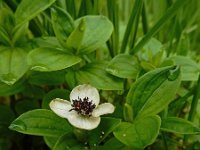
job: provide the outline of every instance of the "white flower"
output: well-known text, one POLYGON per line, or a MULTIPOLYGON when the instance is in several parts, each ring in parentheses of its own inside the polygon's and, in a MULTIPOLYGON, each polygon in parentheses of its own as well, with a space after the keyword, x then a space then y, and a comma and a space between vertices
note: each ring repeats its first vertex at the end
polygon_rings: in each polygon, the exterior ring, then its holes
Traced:
POLYGON ((95 128, 99 125, 100 121, 100 115, 102 115, 115 112, 114 111, 114 106, 110 103, 104 103, 99 105, 100 99, 99 93, 98 93, 97 89, 91 86, 91 85, 84 84, 76 87, 71 91, 70 96, 70 103, 69 101, 58 98, 55 99, 50 102, 50 108, 59 116, 63 118, 67 118, 70 123, 74 126, 81 129, 91 130, 95 128))

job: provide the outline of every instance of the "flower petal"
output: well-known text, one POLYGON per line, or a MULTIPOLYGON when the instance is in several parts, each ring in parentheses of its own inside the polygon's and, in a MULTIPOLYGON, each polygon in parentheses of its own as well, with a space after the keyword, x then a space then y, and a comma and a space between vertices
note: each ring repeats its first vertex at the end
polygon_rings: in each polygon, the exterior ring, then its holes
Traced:
POLYGON ((76 113, 76 115, 74 112, 74 114, 68 117, 68 121, 74 126, 78 128, 87 130, 91 130, 95 128, 99 125, 100 121, 100 117, 91 117, 93 116, 89 117, 86 117, 76 113))
POLYGON ((113 105, 110 103, 105 103, 101 104, 96 108, 93 110, 92 115, 94 117, 99 117, 101 115, 112 113, 113 113, 115 108, 114 105, 113 105))
POLYGON ((63 118, 68 118, 72 113, 76 113, 73 111, 69 111, 72 107, 71 108, 71 103, 69 101, 58 98, 54 99, 50 102, 49 107, 50 105, 51 110, 59 116, 63 118))
POLYGON ((77 99, 78 99, 78 97, 82 99, 82 100, 86 97, 88 97, 90 102, 91 99, 93 103, 97 106, 99 104, 100 98, 98 90, 94 87, 91 87, 93 86, 86 84, 84 84, 82 85, 77 86, 71 91, 70 96, 70 101, 77 99))

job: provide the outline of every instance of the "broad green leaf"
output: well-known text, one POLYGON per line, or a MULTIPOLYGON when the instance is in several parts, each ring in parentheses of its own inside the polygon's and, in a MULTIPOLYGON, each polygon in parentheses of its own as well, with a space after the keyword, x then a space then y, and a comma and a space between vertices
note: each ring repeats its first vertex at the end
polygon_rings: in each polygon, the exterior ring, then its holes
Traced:
POLYGON ((119 143, 119 139, 118 141, 117 139, 113 137, 114 138, 112 138, 107 141, 106 142, 103 146, 101 146, 97 147, 97 150, 111 150, 111 146, 113 150, 131 150, 133 149, 129 147, 120 142, 119 143))
POLYGON ((113 132, 116 127, 121 123, 121 120, 119 119, 107 117, 103 117, 102 119, 101 117, 101 122, 99 126, 95 129, 90 132, 89 133, 88 142, 92 147, 96 147, 94 146, 97 145, 101 143, 106 137, 108 137, 109 134, 113 132))
POLYGON ((184 56, 175 56, 168 59, 175 61, 176 66, 177 65, 180 65, 181 67, 181 71, 182 75, 181 80, 184 81, 197 81, 198 77, 198 75, 200 72, 200 68, 198 64, 196 62, 189 58, 184 56))
POLYGON ((167 67, 156 69, 152 71, 147 73, 141 77, 134 83, 129 91, 127 98, 127 103, 132 106, 133 112, 134 117, 140 117, 150 115, 154 115, 158 113, 164 109, 173 99, 180 84, 180 69, 179 67, 171 66, 172 67, 167 67))
POLYGON ((68 90, 62 89, 55 89, 53 90, 52 90, 45 95, 42 102, 42 108, 46 109, 50 109, 49 106, 50 101, 56 98, 60 98, 62 99, 69 100, 69 96, 70 92, 68 90))
POLYGON ((56 37, 60 43, 63 47, 66 47, 66 42, 68 37, 73 30, 74 28, 74 22, 72 18, 68 12, 67 12, 63 9, 56 7, 53 10, 53 8, 51 9, 52 23, 53 27, 56 37))
POLYGON ((125 121, 129 122, 133 122, 133 112, 132 108, 129 104, 125 103, 124 105, 123 112, 123 116, 125 121))
POLYGON ((80 143, 82 142, 77 141, 77 140, 73 134, 71 133, 67 133, 69 134, 66 134, 60 137, 53 148, 53 150, 85 150, 85 146, 80 143))
POLYGON ((151 38, 143 47, 137 54, 140 59, 147 61, 151 61, 153 57, 154 56, 161 51, 163 46, 162 46, 161 42, 154 38, 151 38))
POLYGON ((139 69, 139 64, 137 58, 133 56, 126 54, 122 54, 118 55, 112 59, 109 63, 107 68, 106 69, 107 72, 115 76, 122 78, 130 78, 135 79, 137 77, 140 67, 139 69))
POLYGON ((11 8, 5 7, 1 7, 0 5, 0 19, 1 17, 0 21, 0 25, 4 30, 5 28, 6 33, 10 36, 12 35, 12 31, 15 25, 15 20, 13 12, 9 9, 11 8))
POLYGON ((110 37, 113 30, 113 26, 111 22, 104 16, 85 16, 75 21, 75 25, 76 27, 74 31, 72 32, 67 41, 67 45, 72 49, 76 49, 76 53, 83 54, 89 53, 95 50, 105 43, 109 38, 110 37))
POLYGON ((0 96, 5 96, 12 95, 18 93, 22 91, 26 88, 24 82, 24 80, 20 80, 18 81, 14 84, 12 85, 8 85, 4 83, 0 82, 0 96))
POLYGON ((31 73, 28 79, 29 83, 36 85, 59 85, 65 83, 65 71, 61 70, 57 71, 47 72, 39 72, 35 71, 31 72, 31 73))
POLYGON ((32 47, 33 48, 43 47, 47 47, 56 48, 61 47, 58 41, 55 37, 47 36, 49 37, 39 37, 31 39, 30 44, 32 47))
POLYGON ((107 63, 105 62, 93 62, 91 63, 86 65, 82 68, 79 70, 75 72, 76 78, 79 84, 83 84, 86 83, 90 84, 95 87, 99 89, 108 90, 122 90, 123 88, 123 83, 120 79, 109 74, 105 71, 106 66, 107 68, 107 63))
POLYGON ((200 134, 200 128, 195 125, 191 122, 181 118, 173 117, 168 117, 162 120, 161 129, 167 132, 169 132, 181 134, 200 134))
POLYGON ((59 138, 60 137, 53 137, 45 136, 44 139, 45 142, 50 149, 53 149, 54 146, 59 138))
POLYGON ((82 59, 78 57, 73 55, 70 55, 58 49, 52 48, 38 48, 31 51, 28 56, 28 62, 31 67, 32 70, 40 71, 44 72, 61 70, 72 66, 80 62, 81 60, 82 59))
POLYGON ((13 121, 9 127, 12 130, 14 130, 21 133, 33 135, 44 136, 59 136, 65 133, 67 133, 71 132, 72 128, 71 127, 65 119, 59 117, 51 111, 49 110, 41 109, 37 109, 35 110, 29 111, 21 115, 16 119, 13 121))
POLYGON ((0 28, 0 35, 1 39, 0 37, 0 43, 1 43, 5 46, 10 46, 11 41, 7 32, 1 25, 0 28))
POLYGON ((120 141, 126 145, 134 148, 143 149, 147 146, 151 144, 155 141, 157 136, 158 136, 160 127, 161 121, 160 117, 156 115, 152 116, 150 116, 142 118, 141 118, 133 123, 123 122, 118 126, 114 132, 114 136, 120 141))
POLYGON ((18 27, 13 29, 12 36, 13 36, 12 39, 12 44, 14 45, 18 45, 16 44, 17 42, 18 41, 27 34, 28 30, 28 24, 29 26, 28 22, 26 23, 22 24, 24 25, 18 26, 18 27))
POLYGON ((19 4, 15 13, 16 22, 18 25, 18 26, 26 22, 27 22, 32 19, 36 16, 41 12, 48 8, 49 6, 53 4, 56 0, 41 0, 43 1, 39 0, 22 0, 20 4, 19 4))
POLYGON ((3 47, 5 48, 1 48, 0 51, 1 55, 0 56, 0 81, 5 83, 9 85, 11 85, 13 84, 23 76, 28 69, 27 60, 27 51, 23 49, 19 48, 15 48, 3 47))

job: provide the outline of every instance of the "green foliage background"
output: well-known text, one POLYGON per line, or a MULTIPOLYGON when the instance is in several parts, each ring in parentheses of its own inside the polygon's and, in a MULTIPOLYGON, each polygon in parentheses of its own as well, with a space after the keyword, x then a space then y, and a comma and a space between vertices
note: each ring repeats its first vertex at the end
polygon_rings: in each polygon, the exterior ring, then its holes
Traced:
POLYGON ((200 149, 200 105, 198 101, 200 96, 200 49, 199 43, 200 37, 200 1, 192 0, 71 0, 0 0, 0 149, 4 150, 48 149, 60 150, 65 149, 97 149, 110 149, 113 145, 115 149, 168 149, 172 150, 179 149, 200 149), (48 105, 51 100, 57 97, 69 100, 69 93, 75 86, 87 83, 99 89, 102 102, 111 102, 117 107, 114 114, 103 117, 101 123, 98 128, 87 133, 88 140, 81 141, 80 136, 66 120, 60 118, 50 111, 48 105))

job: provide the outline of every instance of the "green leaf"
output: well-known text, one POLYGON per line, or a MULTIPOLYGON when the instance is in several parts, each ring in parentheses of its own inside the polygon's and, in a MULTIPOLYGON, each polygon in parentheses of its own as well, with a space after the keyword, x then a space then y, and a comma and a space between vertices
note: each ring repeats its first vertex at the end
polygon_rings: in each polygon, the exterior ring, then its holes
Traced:
POLYGON ((47 47, 56 48, 61 47, 58 41, 55 37, 47 36, 49 37, 40 37, 31 39, 30 44, 33 48, 43 47, 47 47))
POLYGON ((128 147, 115 138, 114 137, 112 138, 107 141, 106 142, 103 146, 101 146, 97 147, 97 150, 110 150, 112 145, 112 149, 115 150, 132 150, 132 148, 128 147))
POLYGON ((0 25, 4 30, 5 28, 6 33, 10 36, 12 35, 13 28, 15 25, 15 20, 13 12, 9 9, 11 8, 5 7, 1 7, 0 5, 0 19, 1 17, 0 21, 0 25))
POLYGON ((143 47, 137 54, 140 59, 147 61, 152 59, 153 57, 154 56, 161 51, 163 46, 162 46, 161 42, 154 38, 151 38, 143 47))
POLYGON ((142 118, 134 122, 134 124, 126 122, 122 122, 116 129, 114 132, 114 136, 120 141, 126 145, 134 148, 143 149, 154 142, 159 133, 159 132, 161 121, 160 117, 156 115, 152 116, 150 116, 142 118))
POLYGON ((3 47, 5 48, 1 48, 0 51, 1 55, 0 56, 0 81, 9 85, 11 85, 13 84, 23 76, 28 69, 27 60, 27 51, 23 49, 19 48, 15 48, 3 47))
POLYGON ((109 38, 110 37, 113 30, 113 26, 111 22, 104 16, 85 16, 75 21, 75 25, 76 27, 74 31, 72 32, 67 41, 67 45, 72 49, 76 49, 76 53, 83 54, 89 53, 95 50, 105 43, 109 38))
POLYGON ((12 95, 18 93, 22 91, 26 88, 24 82, 24 80, 20 80, 18 81, 14 84, 12 85, 8 85, 4 83, 1 83, 0 81, 0 96, 5 96, 12 95))
POLYGON ((150 115, 154 115, 158 113, 164 109, 173 99, 180 84, 180 68, 178 67, 170 66, 172 67, 167 67, 156 69, 152 71, 147 73, 141 77, 134 83, 129 91, 127 98, 127 103, 132 106, 133 112, 134 117, 140 117, 150 115))
POLYGON ((1 26, 0 27, 0 35, 1 39, 0 37, 0 43, 1 43, 6 46, 10 46, 11 41, 10 40, 9 36, 6 30, 1 26))
POLYGON ((123 84, 122 80, 118 79, 118 78, 111 75, 106 72, 105 69, 107 65, 107 63, 102 61, 103 62, 93 62, 86 65, 84 67, 79 70, 75 72, 76 78, 79 84, 83 84, 86 83, 90 84, 95 87, 99 89, 108 90, 122 90, 123 88, 123 84))
POLYGON ((40 71, 44 72, 61 70, 74 65, 80 62, 81 60, 82 59, 78 57, 73 55, 70 55, 58 49, 52 48, 38 48, 31 51, 28 56, 28 62, 31 67, 32 70, 40 71))
POLYGON ((60 137, 53 137, 45 136, 44 139, 45 142, 50 149, 53 149, 54 146, 59 138, 60 137))
POLYGON ((80 144, 81 143, 77 141, 75 137, 72 133, 67 133, 69 134, 66 134, 60 137, 53 148, 53 150, 85 150, 85 146, 80 144))
POLYGON ((63 47, 66 47, 66 42, 68 37, 73 30, 74 28, 74 22, 72 18, 68 12, 67 12, 63 9, 56 7, 53 9, 51 9, 52 23, 53 27, 56 37, 60 43, 63 47))
POLYGON ((53 90, 52 90, 45 95, 42 102, 42 108, 46 109, 50 109, 49 105, 50 101, 56 98, 60 98, 62 99, 69 100, 69 96, 70 92, 68 90, 62 89, 55 89, 53 90))
POLYGON ((99 126, 95 129, 90 132, 89 133, 88 141, 89 143, 92 147, 99 144, 107 137, 108 137, 109 134, 112 133, 115 128, 121 123, 121 120, 119 119, 107 117, 103 117, 102 119, 101 117, 101 122, 99 126))
POLYGON ((28 79, 29 83, 36 85, 59 85, 65 83, 65 71, 61 70, 57 71, 47 72, 37 72, 35 71, 31 72, 31 73, 28 79))
POLYGON ((200 134, 200 128, 196 126, 191 122, 181 118, 175 117, 168 117, 162 120, 161 129, 167 132, 169 132, 181 134, 200 134))
POLYGON ((22 37, 26 36, 24 35, 27 34, 28 30, 28 24, 29 26, 28 22, 26 23, 22 24, 24 25, 18 26, 18 27, 13 29, 12 36, 13 34, 12 40, 12 44, 15 45, 16 45, 17 41, 19 41, 22 37))
POLYGON ((175 56, 168 59, 175 61, 176 66, 177 65, 180 65, 181 67, 181 71, 182 75, 181 80, 184 81, 197 81, 198 79, 198 73, 200 72, 200 68, 198 64, 196 62, 189 58, 184 56, 175 56))
POLYGON ((133 122, 133 112, 132 108, 129 104, 125 103, 124 105, 123 112, 123 116, 125 121, 129 122, 133 122))
POLYGON ((41 0, 43 1, 39 0, 22 0, 20 4, 19 4, 15 13, 16 22, 18 26, 26 22, 27 22, 32 19, 36 16, 41 12, 48 8, 49 6, 53 4, 56 0, 41 0))
POLYGON ((65 119, 59 117, 51 111, 49 110, 41 109, 37 109, 35 110, 29 111, 21 115, 16 119, 13 121, 9 127, 12 130, 14 130, 21 133, 33 135, 44 136, 59 136, 65 133, 67 133, 71 132, 72 128, 71 127, 65 119))
POLYGON ((137 58, 133 56, 126 54, 121 54, 119 55, 118 55, 112 59, 109 63, 107 68, 106 69, 107 72, 115 76, 122 78, 130 78, 135 79, 137 77, 139 70, 139 64, 137 58))

